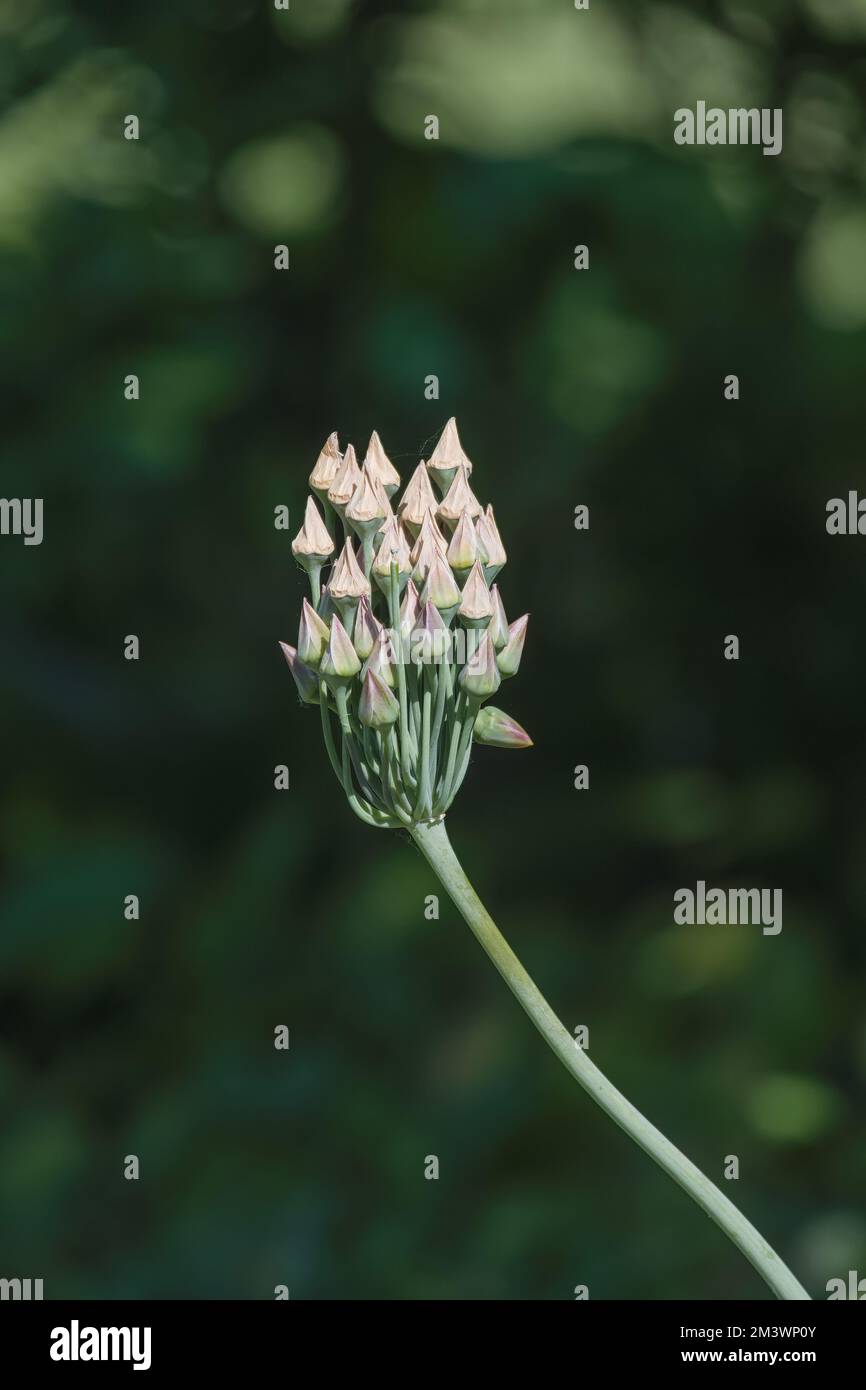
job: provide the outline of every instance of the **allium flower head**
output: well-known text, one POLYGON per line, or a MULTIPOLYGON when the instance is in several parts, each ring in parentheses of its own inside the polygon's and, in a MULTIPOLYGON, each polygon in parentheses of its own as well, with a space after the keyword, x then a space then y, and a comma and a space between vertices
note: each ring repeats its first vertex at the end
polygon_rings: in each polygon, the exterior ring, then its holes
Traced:
POLYGON ((484 704, 519 667, 528 618, 508 624, 498 586, 489 587, 506 558, 491 507, 483 510, 468 480, 472 468, 451 419, 426 465, 420 461, 398 499, 399 476, 374 432, 361 469, 350 444, 341 457, 336 434, 330 436, 312 472, 310 485, 324 505, 325 519, 311 498, 292 550, 297 561, 308 570, 311 594, 303 600, 297 648, 280 644, 303 703, 318 705, 328 759, 354 811, 370 825, 393 828, 421 826, 441 820, 463 782, 474 746, 530 747, 531 739, 511 716, 484 704))

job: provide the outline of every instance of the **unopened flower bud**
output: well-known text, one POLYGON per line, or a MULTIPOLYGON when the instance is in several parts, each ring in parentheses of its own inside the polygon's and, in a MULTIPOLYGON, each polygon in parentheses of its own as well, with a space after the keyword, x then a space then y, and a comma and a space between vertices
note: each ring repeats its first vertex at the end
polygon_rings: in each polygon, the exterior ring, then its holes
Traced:
POLYGON ((301 661, 307 666, 314 669, 319 666, 329 639, 330 628, 304 596, 302 603, 302 609, 299 627, 298 646, 298 654, 301 661))
POLYGON ((371 654, 375 643, 382 626, 373 614, 369 598, 365 595, 360 599, 355 619, 352 637, 354 647, 360 659, 365 662, 371 654))
POLYGON ((295 682, 300 699, 304 703, 315 705, 319 703, 319 684, 315 672, 301 660, 295 648, 284 642, 279 642, 280 646, 295 682))
POLYGON ((463 512, 468 512, 473 520, 482 514, 482 509, 469 484, 466 468, 461 466, 457 471, 449 488, 437 510, 437 517, 452 527, 456 527, 463 512))
POLYGON ((395 685, 396 679, 393 662, 395 656, 390 630, 381 625, 372 652, 365 663, 362 673, 363 677, 369 669, 392 690, 395 685))
POLYGON ((475 526, 468 511, 462 511, 447 548, 447 558, 450 565, 461 581, 471 569, 478 557, 478 547, 475 526))
POLYGON ((386 684, 377 676, 373 670, 368 668, 363 680, 358 707, 358 717, 361 723, 367 727, 378 729, 385 728, 395 723, 400 713, 400 704, 386 684))
POLYGON ((390 510, 386 499, 380 489, 379 496, 365 467, 361 472, 361 480, 345 510, 345 518, 363 542, 380 530, 386 515, 386 508, 390 510))
POLYGON ((447 561, 437 552, 430 566, 421 596, 421 603, 430 602, 438 609, 448 623, 460 605, 461 593, 447 561))
POLYGON ((480 554, 487 582, 490 584, 505 564, 507 557, 495 520, 492 505, 489 504, 484 513, 478 517, 476 524, 476 532, 480 554))
POLYGON ((465 582, 458 611, 458 618, 464 627, 477 629, 487 627, 493 612, 490 593, 485 582, 480 562, 476 560, 465 582))
POLYGON ((493 611, 488 629, 495 648, 498 652, 506 645, 509 636, 508 623, 504 606, 498 586, 494 583, 490 589, 490 595, 493 611))
POLYGON ((372 477, 372 485, 377 499, 382 507, 383 513, 383 517, 377 534, 381 535, 386 527, 392 522, 397 519, 393 510, 386 490, 378 478, 372 477))
POLYGON ((400 593, 404 588, 411 569, 409 545, 402 527, 394 516, 383 531, 379 548, 373 561, 372 574, 387 599, 390 595, 391 564, 396 562, 398 570, 398 582, 400 593))
POLYGON ((409 579, 400 609, 400 630, 404 641, 408 640, 418 620, 420 609, 418 591, 413 581, 409 579))
POLYGON ((499 653, 497 659, 498 669, 503 677, 510 677, 516 674, 519 668, 523 650, 529 617, 527 613, 511 623, 508 630, 509 634, 507 643, 499 653))
POLYGON ((447 423, 433 452, 427 462, 428 475, 436 482, 443 495, 447 492, 459 467, 464 467, 468 476, 472 471, 472 464, 462 447, 458 434, 455 417, 451 417, 447 423))
POLYGON ((330 596, 329 586, 327 584, 322 587, 318 603, 315 606, 315 611, 329 627, 334 614, 336 610, 330 596))
POLYGON ((406 488, 397 509, 400 520, 410 531, 413 536, 420 530, 428 510, 436 511, 437 501, 429 480, 423 460, 416 468, 406 488))
POLYGON ((511 749, 533 747, 533 742, 525 730, 515 720, 500 709, 488 705, 481 710, 474 725, 473 736, 475 742, 484 745, 511 749))
POLYGON ((341 464, 328 491, 328 499, 337 512, 342 517, 355 492, 361 481, 361 473, 353 446, 349 443, 341 464))
POLYGON ((333 432, 328 438, 309 477, 309 486, 320 501, 324 501, 342 463, 342 455, 339 449, 339 442, 337 432, 333 432))
POLYGON ((347 539, 342 551, 331 572, 328 587, 330 598, 340 615, 344 623, 351 623, 360 598, 371 594, 371 586, 359 564, 351 541, 347 539))
POLYGON ((419 620, 411 635, 411 660, 417 664, 432 664, 441 665, 450 655, 452 641, 451 634, 436 607, 430 602, 425 602, 419 620))
POLYGON ((400 476, 393 464, 385 452, 378 434, 375 430, 371 435, 364 463, 365 469, 369 472, 372 479, 381 483, 389 499, 400 486, 400 476))
POLYGON ((361 663, 339 617, 335 615, 331 626, 329 640, 320 664, 320 674, 333 689, 350 683, 361 669, 361 663))
POLYGON ((485 631, 474 653, 467 662, 460 674, 459 683, 465 693, 479 699, 485 699, 496 692, 501 682, 500 674, 497 668, 495 652, 489 634, 485 631))
POLYGON ((432 563, 437 555, 446 556, 446 542, 435 520, 432 510, 428 510, 410 554, 410 562, 412 566, 412 576, 416 585, 423 584, 432 563))
POLYGON ((292 552, 296 559, 306 567, 311 561, 317 563, 319 567, 333 553, 335 546, 312 497, 307 498, 303 525, 292 543, 292 552))

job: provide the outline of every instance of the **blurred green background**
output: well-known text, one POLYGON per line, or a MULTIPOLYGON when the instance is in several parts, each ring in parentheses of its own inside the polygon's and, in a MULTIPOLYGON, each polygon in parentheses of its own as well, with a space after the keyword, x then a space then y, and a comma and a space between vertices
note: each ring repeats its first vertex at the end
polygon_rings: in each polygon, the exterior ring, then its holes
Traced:
POLYGON ((45 497, 45 543, 0 542, 3 769, 0 967, 0 1276, 44 1277, 46 1297, 270 1298, 280 1282, 298 1299, 569 1299, 583 1282, 593 1298, 763 1298, 766 1287, 708 1220, 590 1104, 545 1048, 443 896, 439 922, 423 918, 433 878, 407 839, 362 827, 332 781, 314 712, 299 708, 276 639, 294 641, 303 583, 272 510, 286 503, 300 525, 308 471, 332 428, 362 450, 375 427, 404 476, 455 413, 482 501, 493 500, 510 561, 500 580, 509 616, 533 613, 523 668, 501 700, 536 738, 529 754, 480 750, 449 821, 454 845, 499 923, 568 1026, 589 1025, 591 1056, 716 1181, 734 1153, 742 1176, 726 1188, 820 1298, 828 1278, 866 1269, 864 926, 866 918, 865 539, 826 536, 825 502, 866 483, 866 5, 860 0, 738 0, 706 4, 485 0, 369 4, 298 0, 280 14, 265 0, 0 0, 0 367, 3 387, 4 495, 45 497), (696 102, 784 108, 784 154, 674 146, 673 110, 696 102), (784 889, 784 929, 673 927, 672 892, 697 880, 784 889), (740 662, 721 659, 725 634, 741 636, 740 662), (141 895, 141 921, 123 920, 125 894, 141 895), (140 662, 122 660, 126 633, 141 637, 140 662), (291 791, 273 790, 275 764, 290 766, 291 791), (128 372, 141 376, 140 402, 122 398, 128 372), (575 764, 590 765, 590 791, 573 790, 575 764), (576 504, 590 506, 590 532, 573 530, 576 504), (273 269, 276 243, 290 246, 291 270, 273 269), (292 1030, 288 1054, 272 1048, 278 1023, 292 1030), (127 1153, 141 1158, 139 1182, 121 1176, 127 1153), (440 1157, 440 1181, 423 1180, 425 1155, 440 1157), (722 399, 729 372, 740 375, 740 401, 722 399), (121 139, 128 113, 141 121, 138 143, 121 139), (440 118, 439 142, 423 139, 427 114, 440 118), (589 271, 572 267, 580 243, 590 246, 589 271))

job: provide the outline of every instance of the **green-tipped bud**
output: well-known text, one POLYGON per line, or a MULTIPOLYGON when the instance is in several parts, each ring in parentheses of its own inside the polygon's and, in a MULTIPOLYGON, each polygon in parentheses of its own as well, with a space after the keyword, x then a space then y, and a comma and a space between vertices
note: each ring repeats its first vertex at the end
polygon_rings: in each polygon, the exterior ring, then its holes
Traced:
POLYGON ((296 559, 307 569, 312 562, 319 568, 335 549, 334 543, 324 523, 312 497, 307 497, 304 522, 302 527, 292 542, 292 552, 296 559))
POLYGON ((328 491, 328 500, 342 518, 354 494, 361 481, 361 473, 353 446, 349 443, 341 464, 328 491))
POLYGON ((447 557, 449 564, 460 580, 464 579, 466 575, 472 568, 478 558, 478 547, 475 526, 468 511, 463 511, 459 517, 452 537, 447 549, 447 557))
POLYGON ((356 614, 352 637, 354 647, 361 661, 366 661, 371 654, 382 626, 373 614, 370 601, 366 595, 361 597, 356 614))
POLYGON ((455 528, 463 512, 467 512, 473 520, 482 514, 482 509, 469 484, 466 468, 461 466, 457 471, 449 488, 437 510, 437 517, 451 528, 455 528))
POLYGON ((371 435, 364 463, 364 467, 369 473, 374 482, 379 481, 389 499, 400 486, 400 476, 393 464, 385 452, 378 434, 375 430, 371 435))
POLYGON ((413 536, 417 534, 423 524, 427 510, 436 511, 437 501, 429 480, 423 460, 416 468, 405 490, 397 509, 400 520, 413 536))
POLYGON ((474 653, 467 662, 460 674, 459 683, 466 694, 479 699, 485 699, 495 693, 501 683, 500 675, 497 668, 495 652, 489 634, 485 631, 474 653))
POLYGON ((362 673, 364 677, 369 669, 386 685, 391 689, 395 688, 396 679, 393 662, 394 655, 390 631, 381 625, 372 652, 365 663, 362 673))
POLYGON ((319 671, 321 675, 333 689, 351 682, 361 669, 361 663, 339 617, 335 615, 331 625, 329 641, 321 660, 319 671))
POLYGON ((326 501, 329 490, 335 479, 343 460, 339 447, 338 433, 333 432, 328 438, 309 477, 309 487, 321 501, 326 501))
POLYGON ((487 627, 493 612, 491 596, 486 584, 480 562, 476 561, 471 570, 463 588, 458 614, 459 621, 466 627, 476 629, 487 627))
POLYGON ((307 666, 314 669, 318 668, 329 640, 330 629, 304 596, 302 606, 297 649, 300 660, 307 666))
POLYGON ((371 585, 359 564, 351 541, 347 539, 342 551, 331 572, 328 587, 330 597, 344 624, 351 625, 360 598, 371 596, 371 585))
POLYGON ((500 652, 497 658, 498 669, 503 677, 510 677, 516 674, 519 668, 524 645, 529 616, 527 613, 511 623, 508 630, 509 634, 507 643, 500 652))
POLYGON ((498 586, 494 583, 490 589, 490 595, 493 611, 488 629, 495 648, 498 652, 507 644, 509 637, 508 621, 498 586))
POLYGON ((439 440, 427 463, 428 475, 435 481, 443 495, 447 492, 459 467, 464 467, 468 476, 472 471, 472 464, 462 447, 458 434, 455 417, 451 417, 444 428, 439 440))
POLYGON ((319 704, 319 684, 315 672, 300 659, 297 650, 286 643, 280 642, 279 644, 294 679, 301 702, 313 705, 319 704))
POLYGON ((486 581, 490 584, 505 564, 507 558, 494 517, 492 505, 489 504, 484 513, 478 517, 476 524, 476 532, 481 561, 484 567, 486 581))
POLYGON ((433 664, 440 665, 449 658, 452 645, 451 634, 436 607, 428 601, 423 607, 418 623, 411 634, 410 659, 414 664, 433 664))
POLYGON ((481 710, 474 725, 473 736, 475 743, 502 748, 513 749, 533 747, 533 742, 525 730, 515 720, 500 709, 488 705, 481 710))
POLYGON ((394 724, 400 715, 400 704, 387 686, 372 670, 368 669, 364 677, 358 707, 358 716, 361 723, 368 727, 376 729, 386 728, 394 724))
POLYGON ((462 595, 445 557, 437 553, 430 566, 421 596, 421 603, 431 602, 445 618, 449 622, 460 605, 462 595))
POLYGON ((377 490, 365 467, 361 472, 361 480, 345 510, 345 519, 362 540, 366 540, 381 530, 390 507, 382 489, 377 490))

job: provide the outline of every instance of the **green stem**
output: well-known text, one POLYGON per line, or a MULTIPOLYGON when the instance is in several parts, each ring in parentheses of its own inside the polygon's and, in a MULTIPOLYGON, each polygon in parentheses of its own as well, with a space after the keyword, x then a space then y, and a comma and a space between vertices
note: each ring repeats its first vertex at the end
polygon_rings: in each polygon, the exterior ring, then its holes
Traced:
POLYGON ((392 631, 397 647, 397 676, 400 711, 400 758, 404 781, 408 783, 410 771, 409 730, 406 673, 404 659, 403 641, 400 623, 399 582, 398 566, 393 560, 390 569, 389 604, 389 613, 392 631))
POLYGON ((492 920, 471 885, 450 844, 443 821, 434 824, 412 826, 412 836, 485 951, 546 1041, 568 1070, 599 1106, 710 1216, 752 1264, 780 1300, 809 1300, 810 1296, 763 1237, 726 1196, 609 1082, 561 1023, 492 920))
POLYGON ((419 687, 422 692, 422 698, 421 757, 415 812, 415 817, 419 819, 427 813, 430 796, 430 744, 431 722, 431 678, 429 668, 419 665, 418 672, 419 687))

